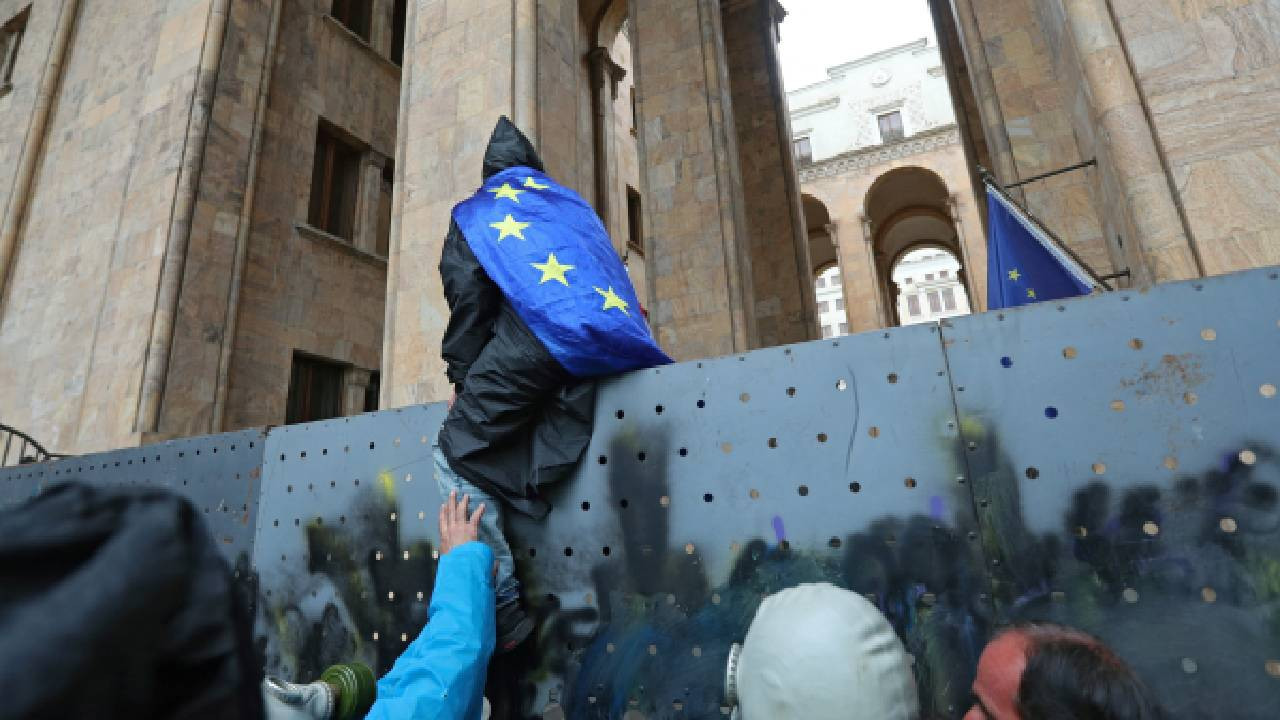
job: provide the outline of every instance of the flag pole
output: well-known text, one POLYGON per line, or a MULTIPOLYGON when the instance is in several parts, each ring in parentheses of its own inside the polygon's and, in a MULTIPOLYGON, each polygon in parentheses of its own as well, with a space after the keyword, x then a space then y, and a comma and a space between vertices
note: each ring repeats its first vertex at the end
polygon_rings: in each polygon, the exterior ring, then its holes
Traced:
POLYGON ((979 175, 987 187, 999 194, 1002 198, 1015 207, 1032 223, 1054 244, 1055 248, 1061 251, 1082 269, 1096 285, 1107 291, 1115 290, 1055 234, 1031 213, 1010 196, 985 167, 977 166, 979 175))

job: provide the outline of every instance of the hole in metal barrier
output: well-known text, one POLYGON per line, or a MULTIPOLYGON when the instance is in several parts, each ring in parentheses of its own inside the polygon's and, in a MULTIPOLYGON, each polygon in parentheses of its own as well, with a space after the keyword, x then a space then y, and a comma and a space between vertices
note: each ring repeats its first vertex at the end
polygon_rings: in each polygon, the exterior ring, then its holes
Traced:
POLYGON ((1143 345, 1143 341, 1139 338, 1132 338, 1129 342, 1129 346, 1134 350, 1138 350, 1142 349, 1143 345))
POLYGON ((1275 397, 1277 390, 1275 385, 1270 383, 1265 383, 1259 387, 1259 393, 1265 398, 1269 399, 1275 397))
POLYGON ((1024 472, 1025 476, 1029 479, 1037 479, 1040 473, 1036 467, 1031 466, 1026 468, 1024 472))
POLYGON ((809 492, 808 485, 803 485, 798 486, 797 490, 799 495, 803 497, 808 496, 809 492))
POLYGON ((1138 592, 1133 588, 1125 588, 1122 594, 1123 599, 1127 602, 1131 604, 1138 602, 1139 598, 1138 592))
POLYGON ((1200 333, 1202 340, 1207 341, 1212 341, 1216 340, 1216 330, 1212 328, 1203 328, 1200 333))
POLYGON ((645 452, 642 451, 637 454, 637 457, 638 461, 643 462, 645 461, 647 456, 645 452))
POLYGON ((1109 406, 1111 410, 1118 412, 1125 411, 1125 404, 1123 400, 1113 400, 1109 406))
POLYGON ((608 461, 607 456, 601 454, 598 458, 598 464, 602 465, 606 465, 608 461))
POLYGON ((1241 463, 1245 465, 1254 465, 1256 462, 1256 455, 1252 450, 1247 449, 1239 451, 1238 458, 1241 463))
POLYGON ((816 437, 819 443, 823 443, 827 442, 828 437, 826 433, 818 433, 816 437))
POLYGON ((1003 356, 1000 360, 1001 367, 1008 368, 1012 367, 1013 363, 1012 359, 1008 356, 1003 356))
POLYGON ((666 495, 664 495, 659 498, 659 502, 660 506, 664 507, 669 507, 671 502, 670 497, 666 495))
POLYGON ((696 404, 697 407, 701 409, 701 408, 705 408, 706 405, 705 400, 699 399, 696 404))
POLYGON ((628 499, 624 498, 623 497, 620 501, 620 506, 623 510, 624 509, 628 508, 629 504, 629 503, 628 499))
POLYGON ((680 448, 678 451, 679 456, 684 457, 688 456, 688 449, 686 448, 680 448))
POLYGON ((1104 475, 1107 469, 1105 463, 1097 462, 1092 464, 1091 468, 1094 474, 1099 475, 1104 475))
POLYGON ((843 391, 847 389, 848 385, 845 379, 842 378, 836 381, 836 389, 839 391, 843 391))
POLYGON ((913 489, 917 487, 917 482, 913 477, 908 477, 904 479, 904 485, 909 489, 913 489))
POLYGON ((664 411, 664 406, 660 405, 656 405, 658 406, 655 406, 655 413, 658 414, 662 414, 664 411))
POLYGON ((584 511, 589 511, 590 509, 590 502, 588 501, 582 501, 581 505, 581 509, 584 511))
POLYGON ((1142 529, 1145 534, 1153 537, 1159 534, 1159 527, 1157 523, 1153 521, 1147 521, 1142 524, 1142 529))
POLYGON ((748 403, 750 400, 750 394, 745 392, 740 394, 739 398, 741 403, 748 403))
POLYGON ((686 554, 691 555, 695 552, 695 546, 691 543, 686 543, 684 550, 685 549, 686 554))
POLYGON ((756 489, 750 489, 749 494, 750 498, 754 500, 759 499, 760 495, 759 491, 756 489))
POLYGON ((887 381, 891 384, 896 384, 898 381, 898 375, 895 373, 889 373, 887 376, 887 381))
POLYGON ((834 536, 829 539, 828 544, 830 548, 835 549, 839 549, 842 544, 841 538, 834 536))
POLYGON ((768 447, 776 449, 778 447, 778 443, 776 437, 770 437, 768 440, 768 447))
POLYGON ((796 394, 796 387, 787 387, 786 394, 790 397, 794 397, 796 394))
POLYGON ((611 555, 611 548, 608 546, 604 546, 602 549, 602 554, 607 557, 611 555))
POLYGON ((1065 359, 1074 359, 1077 357, 1078 353, 1076 348, 1071 346, 1067 346, 1062 350, 1062 354, 1065 359))
POLYGON ((1222 517, 1219 522, 1219 526, 1222 532, 1229 534, 1233 534, 1237 531, 1238 527, 1237 521, 1233 518, 1229 517, 1222 517))
POLYGON ((530 547, 528 550, 528 556, 531 558, 536 557, 537 552, 535 547, 530 547))
POLYGON ((849 490, 853 493, 858 493, 861 489, 861 483, 854 481, 856 482, 850 482, 848 486, 849 490))
POLYGON ((705 503, 709 503, 713 502, 714 498, 713 493, 704 493, 703 498, 705 503))
POLYGON ((1045 408, 1044 413, 1046 418, 1051 419, 1057 418, 1059 413, 1056 407, 1050 406, 1045 408))
POLYGON ((1194 405, 1198 400, 1198 395, 1192 392, 1184 393, 1183 400, 1188 405, 1194 405))
POLYGON ((868 435, 872 438, 877 438, 880 434, 880 429, 876 426, 871 426, 868 430, 868 435))
POLYGON ((622 410, 618 410, 615 414, 616 418, 620 420, 624 418, 626 413, 622 410))
POLYGON ((573 549, 570 547, 565 547, 563 552, 566 557, 571 557, 573 554, 573 549))

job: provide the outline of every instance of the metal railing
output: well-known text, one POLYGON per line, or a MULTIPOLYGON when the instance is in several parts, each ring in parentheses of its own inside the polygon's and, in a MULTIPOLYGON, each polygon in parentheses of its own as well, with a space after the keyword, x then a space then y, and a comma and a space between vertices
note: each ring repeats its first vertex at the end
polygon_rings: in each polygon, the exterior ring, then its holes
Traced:
POLYGON ((49 452, 41 445, 28 435, 10 426, 0 423, 0 467, 6 467, 46 462, 51 459, 59 458, 65 456, 49 452))

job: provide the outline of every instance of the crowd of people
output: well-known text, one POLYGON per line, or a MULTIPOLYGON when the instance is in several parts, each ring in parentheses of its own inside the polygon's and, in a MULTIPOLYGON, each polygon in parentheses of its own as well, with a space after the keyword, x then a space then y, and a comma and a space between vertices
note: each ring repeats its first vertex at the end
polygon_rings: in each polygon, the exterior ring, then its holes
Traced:
MULTIPOLYGON (((501 520, 508 511, 543 519, 550 509, 538 490, 571 474, 591 438, 595 378, 669 362, 653 339, 627 274, 596 214, 581 197, 548 177, 529 139, 502 117, 484 155, 482 188, 454 209, 439 268, 451 314, 441 348, 454 393, 434 451, 436 477, 444 502, 439 515, 440 555, 427 625, 373 688, 368 668, 341 668, 310 684, 264 679, 248 640, 250 623, 215 547, 187 502, 157 490, 111 493, 74 483, 48 490, 23 507, 0 514, 0 692, 10 717, 250 718, 347 720, 351 718, 470 720, 489 716, 483 685, 493 653, 510 651, 527 639, 535 626, 523 606, 501 520)), ((887 619, 866 598, 829 584, 805 584, 764 599, 742 643, 730 651, 724 698, 741 720, 909 719, 919 717, 916 682, 909 656, 887 619)), ((1145 686, 1121 659, 1090 634, 1056 625, 1026 624, 1002 630, 980 656, 966 720, 1153 720, 1162 714, 1145 686)))

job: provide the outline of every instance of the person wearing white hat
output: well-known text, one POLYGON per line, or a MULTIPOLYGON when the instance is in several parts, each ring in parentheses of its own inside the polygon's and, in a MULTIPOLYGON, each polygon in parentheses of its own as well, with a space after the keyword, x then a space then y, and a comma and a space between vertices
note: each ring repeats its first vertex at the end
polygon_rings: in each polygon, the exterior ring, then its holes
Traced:
POLYGON ((919 715, 916 685, 908 655, 887 619, 863 596, 827 583, 798 585, 766 598, 759 607, 743 643, 732 648, 726 672, 726 696, 737 720, 915 720, 919 715))

